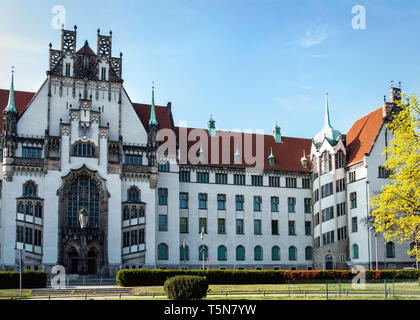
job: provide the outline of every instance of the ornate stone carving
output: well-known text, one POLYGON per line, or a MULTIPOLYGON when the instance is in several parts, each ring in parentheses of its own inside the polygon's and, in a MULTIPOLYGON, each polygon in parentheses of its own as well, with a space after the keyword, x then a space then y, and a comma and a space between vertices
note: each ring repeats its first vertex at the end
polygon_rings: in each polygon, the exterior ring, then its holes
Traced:
POLYGON ((107 128, 100 128, 100 132, 99 135, 100 139, 108 139, 109 135, 109 129, 107 128))
POLYGON ((70 134, 70 126, 68 125, 61 124, 61 128, 60 132, 61 136, 69 136, 70 134))

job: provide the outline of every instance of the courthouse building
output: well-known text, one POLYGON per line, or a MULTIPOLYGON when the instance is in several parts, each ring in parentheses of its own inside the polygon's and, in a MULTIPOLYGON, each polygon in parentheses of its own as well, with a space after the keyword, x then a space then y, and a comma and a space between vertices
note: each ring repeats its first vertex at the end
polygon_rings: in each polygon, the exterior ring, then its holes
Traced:
POLYGON ((366 105, 367 115, 357 121, 345 135, 332 127, 327 101, 323 129, 311 139, 282 136, 280 127, 276 122, 272 134, 242 133, 217 130, 216 122, 211 116, 206 129, 175 127, 170 101, 166 106, 155 106, 153 88, 151 104, 133 103, 124 88, 122 54, 114 58, 112 54, 112 35, 97 34, 97 48, 95 53, 86 41, 82 47, 77 47, 77 27, 72 30, 62 30, 60 50, 50 47, 47 77, 37 92, 17 91, 19 79, 12 76, 11 90, 0 90, 0 106, 3 111, 1 144, 2 152, 0 224, 0 269, 12 269, 16 267, 19 249, 23 249, 25 268, 50 270, 56 264, 64 265, 68 274, 114 274, 121 268, 203 268, 255 269, 347 269, 352 265, 363 265, 368 268, 391 268, 413 267, 415 260, 406 253, 410 244, 385 243, 384 238, 371 229, 369 198, 388 182, 382 152, 392 137, 385 125, 402 89, 391 86, 390 102, 373 111, 366 105), (158 151, 170 138, 173 132, 175 151, 158 156, 158 151), (167 140, 160 140, 163 131, 167 140))

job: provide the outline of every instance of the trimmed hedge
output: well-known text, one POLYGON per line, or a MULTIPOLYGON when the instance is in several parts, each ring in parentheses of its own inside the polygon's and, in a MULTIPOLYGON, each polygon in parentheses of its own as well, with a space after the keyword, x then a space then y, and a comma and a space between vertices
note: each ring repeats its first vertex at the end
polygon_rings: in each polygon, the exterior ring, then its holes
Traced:
MULTIPOLYGON (((40 288, 45 288, 47 281, 47 273, 44 271, 33 271, 29 270, 23 272, 22 277, 22 287, 27 289, 40 288)), ((0 289, 14 289, 19 288, 19 272, 15 271, 0 271, 0 289)))
MULTIPOLYGON (((167 279, 179 275, 192 275, 206 277, 209 284, 280 284, 287 283, 288 280, 293 281, 312 281, 335 280, 351 280, 355 275, 349 270, 304 270, 300 271, 280 270, 192 270, 146 269, 133 269, 129 270, 119 270, 116 276, 117 283, 121 286, 162 286, 167 279)), ((409 270, 394 270, 366 271, 366 280, 372 280, 394 279, 415 280, 420 277, 420 270, 411 269, 409 270)))
POLYGON ((167 279, 164 283, 164 289, 167 294, 168 298, 172 300, 198 300, 206 297, 207 292, 208 288, 208 282, 205 277, 185 275, 180 275, 167 279))

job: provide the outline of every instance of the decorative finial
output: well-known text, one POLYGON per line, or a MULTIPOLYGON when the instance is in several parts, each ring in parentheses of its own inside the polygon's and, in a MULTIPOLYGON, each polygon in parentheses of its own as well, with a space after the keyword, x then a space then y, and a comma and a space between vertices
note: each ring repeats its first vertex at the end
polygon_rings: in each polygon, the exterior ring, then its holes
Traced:
POLYGON ((393 86, 393 80, 391 80, 391 89, 393 86))
POLYGON ((97 29, 97 34, 100 35, 100 28, 97 29))
POLYGON ((401 89, 401 81, 399 81, 399 89, 401 89))
POLYGON ((384 102, 386 102, 386 95, 384 95, 384 102))

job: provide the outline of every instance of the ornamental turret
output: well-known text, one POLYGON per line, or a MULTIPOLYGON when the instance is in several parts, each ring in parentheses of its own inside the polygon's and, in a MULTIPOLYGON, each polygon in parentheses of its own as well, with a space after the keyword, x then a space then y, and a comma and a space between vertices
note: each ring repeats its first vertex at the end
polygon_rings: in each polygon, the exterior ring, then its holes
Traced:
POLYGON ((335 144, 338 140, 339 136, 341 135, 340 131, 337 130, 332 127, 330 119, 329 110, 328 98, 328 94, 327 92, 326 97, 325 114, 324 121, 324 125, 322 130, 315 136, 313 140, 316 145, 321 144, 326 138, 331 144, 335 145, 335 144))
POLYGON ((215 125, 216 121, 212 118, 212 114, 208 122, 208 132, 209 136, 216 136, 216 127, 215 125))

